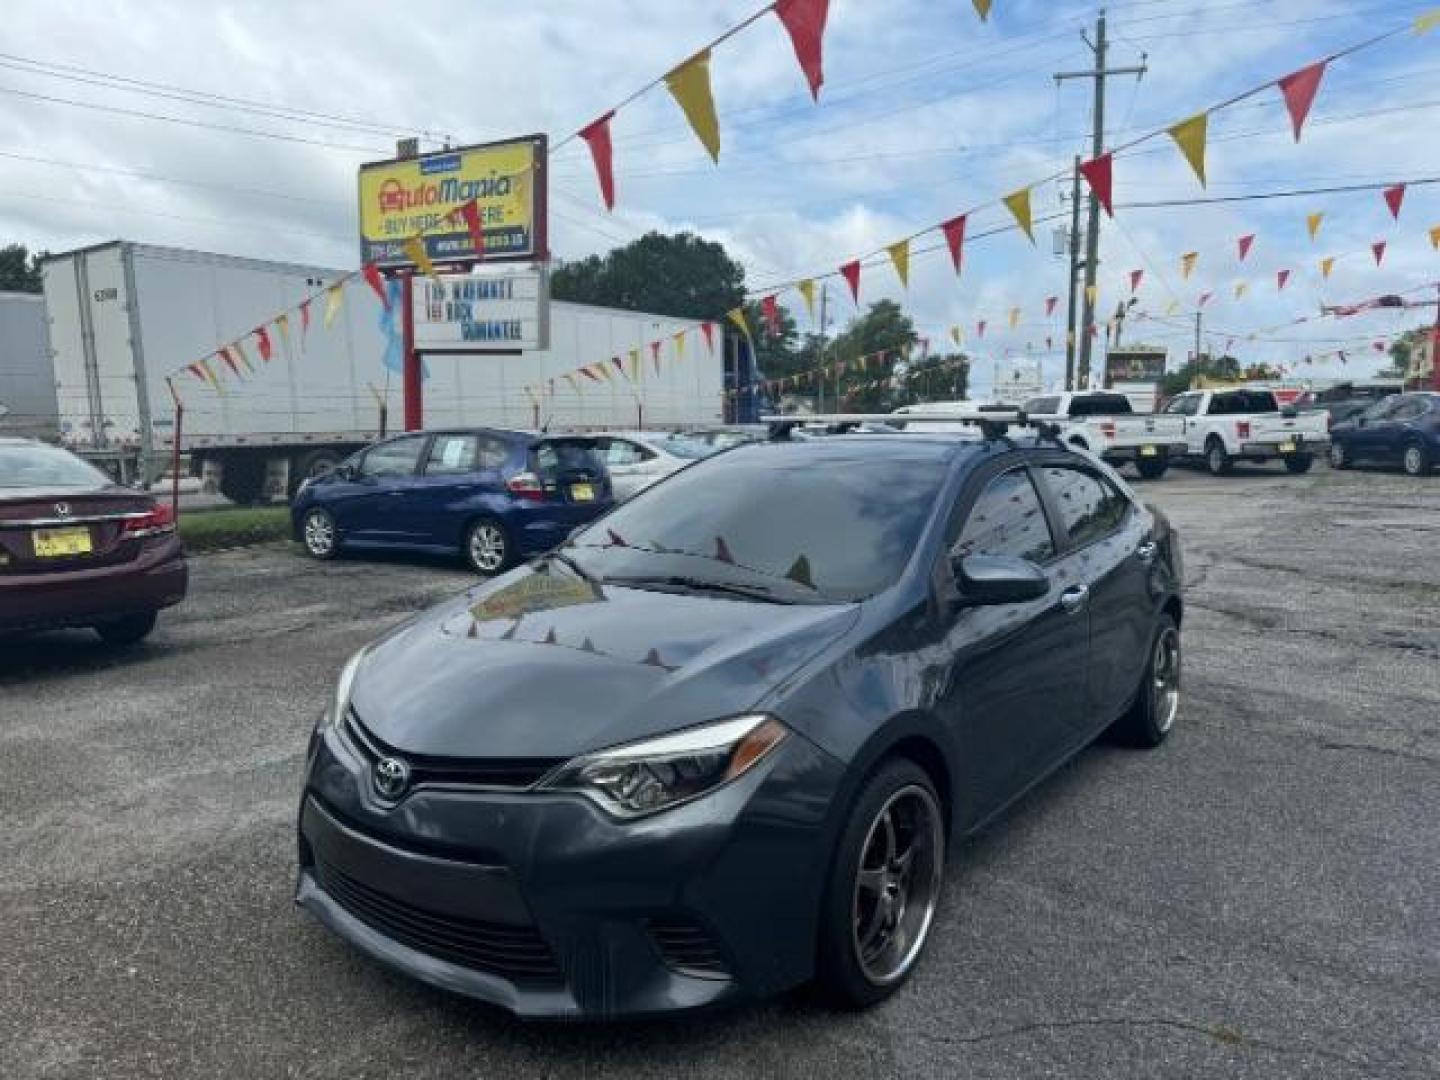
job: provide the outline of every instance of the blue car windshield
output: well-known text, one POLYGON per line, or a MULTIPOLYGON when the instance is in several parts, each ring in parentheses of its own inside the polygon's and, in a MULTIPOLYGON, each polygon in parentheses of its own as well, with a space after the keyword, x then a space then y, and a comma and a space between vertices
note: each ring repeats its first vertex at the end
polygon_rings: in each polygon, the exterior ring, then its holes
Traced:
POLYGON ((682 578, 749 587, 788 601, 856 601, 883 591, 899 578, 933 510, 947 465, 934 451, 878 455, 873 445, 858 445, 820 455, 802 453, 799 446, 770 445, 735 452, 698 463, 641 494, 577 536, 567 549, 588 574, 605 580, 682 578))

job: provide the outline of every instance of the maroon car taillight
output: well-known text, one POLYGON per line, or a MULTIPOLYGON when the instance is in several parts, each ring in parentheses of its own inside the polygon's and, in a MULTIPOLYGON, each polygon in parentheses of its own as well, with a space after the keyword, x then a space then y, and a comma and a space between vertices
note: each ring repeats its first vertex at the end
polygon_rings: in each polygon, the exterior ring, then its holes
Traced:
POLYGON ((171 506, 162 503, 156 505, 142 515, 128 518, 123 523, 122 532, 125 537, 144 538, 173 533, 175 529, 175 515, 171 506))
POLYGON ((527 501, 539 502, 544 501, 544 490, 540 478, 531 472, 523 472, 517 474, 509 479, 506 484, 507 490, 516 497, 527 501))

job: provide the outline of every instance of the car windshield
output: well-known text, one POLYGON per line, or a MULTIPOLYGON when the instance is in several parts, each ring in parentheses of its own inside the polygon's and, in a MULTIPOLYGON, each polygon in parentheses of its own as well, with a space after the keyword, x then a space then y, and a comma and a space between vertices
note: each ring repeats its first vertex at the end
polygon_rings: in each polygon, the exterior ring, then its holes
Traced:
POLYGON ((109 483, 108 478, 97 469, 65 450, 42 444, 0 445, 0 489, 47 488, 95 488, 109 483))
POLYGON ((572 550, 586 572, 609 581, 641 579, 662 585, 667 578, 749 587, 767 598, 787 602, 859 600, 886 589, 899 578, 933 509, 947 466, 933 450, 878 454, 872 442, 818 453, 811 444, 757 446, 701 462, 647 491, 574 538, 572 550))

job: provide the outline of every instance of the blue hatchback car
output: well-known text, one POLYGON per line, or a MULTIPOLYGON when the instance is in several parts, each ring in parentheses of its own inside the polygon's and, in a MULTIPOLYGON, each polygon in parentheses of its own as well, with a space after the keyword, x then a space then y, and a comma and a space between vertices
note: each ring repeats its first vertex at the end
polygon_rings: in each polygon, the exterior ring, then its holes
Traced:
POLYGON ((403 549, 442 554, 461 554, 477 572, 487 576, 502 572, 524 556, 548 550, 563 541, 570 532, 611 509, 614 500, 608 475, 588 438, 494 429, 466 429, 407 434, 380 442, 351 457, 329 475, 305 482, 292 504, 292 532, 313 558, 330 559, 346 548, 403 549))

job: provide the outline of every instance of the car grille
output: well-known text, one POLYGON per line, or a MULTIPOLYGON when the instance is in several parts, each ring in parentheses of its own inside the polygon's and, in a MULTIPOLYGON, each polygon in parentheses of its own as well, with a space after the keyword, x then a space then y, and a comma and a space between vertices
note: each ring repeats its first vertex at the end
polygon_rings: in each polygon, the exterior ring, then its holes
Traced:
POLYGON ((361 883, 323 860, 317 860, 314 870, 324 890, 352 916, 396 942, 446 962, 499 976, 518 984, 534 986, 559 984, 563 977, 551 950, 533 926, 510 926, 429 912, 361 883))
POLYGON ((485 759, 451 758, 409 754, 388 745, 368 730, 352 707, 346 714, 345 729, 349 742, 366 759, 367 768, 383 757, 396 757, 405 761, 410 769, 411 786, 436 785, 516 790, 521 790, 532 786, 567 759, 560 758, 493 758, 485 759))
POLYGON ((717 943, 707 930, 688 918, 682 916, 651 920, 648 929, 667 966, 680 973, 711 978, 730 978, 730 970, 717 943))

